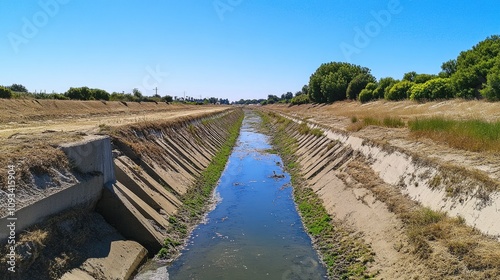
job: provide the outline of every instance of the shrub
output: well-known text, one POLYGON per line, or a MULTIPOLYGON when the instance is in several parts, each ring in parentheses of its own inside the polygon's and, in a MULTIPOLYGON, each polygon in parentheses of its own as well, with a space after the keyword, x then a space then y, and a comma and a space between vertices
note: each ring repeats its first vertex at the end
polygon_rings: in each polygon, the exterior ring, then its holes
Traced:
POLYGON ((408 98, 410 94, 411 89, 414 84, 414 83, 407 81, 402 81, 397 83, 389 90, 385 96, 386 101, 387 100, 403 100, 408 98))
POLYGON ((447 78, 437 78, 428 81, 422 84, 417 84, 412 87, 411 91, 410 100, 421 100, 428 99, 426 100, 444 99, 448 99, 453 97, 453 92, 451 86, 450 80, 447 78))
POLYGON ((386 92, 388 92, 392 86, 398 82, 400 81, 394 79, 391 77, 388 77, 380 79, 377 87, 373 92, 373 99, 383 99, 385 96, 386 92))
POLYGON ((101 89, 97 89, 91 89, 91 94, 94 99, 99 100, 110 100, 110 94, 106 91, 101 89))
POLYGON ((350 82, 346 91, 346 97, 353 100, 358 99, 358 96, 363 89, 370 83, 374 83, 375 79, 372 75, 368 74, 359 74, 350 82))
POLYGON ((306 94, 302 94, 297 96, 296 95, 293 99, 292 97, 291 104, 293 105, 297 105, 310 103, 310 100, 308 95, 306 94))
POLYGON ((76 100, 89 100, 93 97, 92 94, 92 90, 87 87, 83 87, 75 88, 71 87, 65 94, 65 96, 71 99, 76 100))
POLYGON ((487 82, 485 86, 485 88, 480 91, 484 98, 485 97, 487 100, 492 101, 500 101, 500 69, 496 69, 496 71, 493 71, 488 74, 487 78, 487 82))
POLYGON ((8 88, 1 86, 0 87, 0 98, 11 98, 13 94, 11 90, 8 88))
POLYGON ((373 96, 373 91, 369 90, 365 88, 360 93, 358 97, 358 99, 361 103, 365 103, 374 99, 373 96))

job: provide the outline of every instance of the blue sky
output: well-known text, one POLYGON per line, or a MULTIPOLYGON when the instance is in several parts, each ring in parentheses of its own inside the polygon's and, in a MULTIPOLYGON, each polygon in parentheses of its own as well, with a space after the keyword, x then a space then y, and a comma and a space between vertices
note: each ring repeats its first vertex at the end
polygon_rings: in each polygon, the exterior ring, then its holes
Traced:
POLYGON ((310 76, 322 62, 344 61, 369 67, 376 78, 391 76, 400 79, 405 72, 438 73, 442 62, 449 60, 491 35, 500 34, 500 5, 498 0, 479 1, 383 0, 284 0, 280 1, 248 0, 154 0, 147 1, 47 0, 32 1, 0 0, 0 85, 23 84, 31 91, 64 92, 70 87, 86 86, 120 92, 139 88, 146 95, 153 95, 156 86, 160 95, 188 96, 201 97, 215 96, 235 100, 251 98, 266 98, 268 94, 280 95, 288 91, 295 92, 308 82, 310 76))

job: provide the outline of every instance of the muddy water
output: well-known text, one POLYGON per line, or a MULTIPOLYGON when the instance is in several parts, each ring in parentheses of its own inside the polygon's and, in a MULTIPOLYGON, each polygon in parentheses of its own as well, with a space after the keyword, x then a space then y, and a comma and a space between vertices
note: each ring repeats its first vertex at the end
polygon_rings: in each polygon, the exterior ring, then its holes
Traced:
POLYGON ((257 132, 256 126, 260 123, 260 118, 252 112, 247 111, 239 139, 215 192, 219 200, 213 211, 208 213, 206 221, 194 230, 188 244, 179 258, 168 267, 157 267, 137 278, 179 279, 325 279, 326 271, 312 246, 310 238, 305 232, 294 204, 289 175, 283 171, 281 157, 265 152, 271 147, 266 136, 257 132))

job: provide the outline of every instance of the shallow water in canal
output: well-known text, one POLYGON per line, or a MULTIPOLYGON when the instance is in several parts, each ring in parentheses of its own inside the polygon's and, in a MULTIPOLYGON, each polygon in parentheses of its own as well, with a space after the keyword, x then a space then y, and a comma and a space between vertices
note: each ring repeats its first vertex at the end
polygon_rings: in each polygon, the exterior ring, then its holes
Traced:
POLYGON ((260 124, 260 117, 252 112, 246 112, 240 136, 218 185, 215 191, 218 201, 214 209, 207 214, 206 221, 194 229, 186 247, 179 258, 167 267, 157 267, 139 275, 138 279, 240 279, 326 279, 326 271, 312 246, 310 238, 305 232, 294 204, 289 175, 283 171, 282 162, 279 156, 265 152, 272 147, 268 144, 268 137, 258 132, 256 127, 260 124))

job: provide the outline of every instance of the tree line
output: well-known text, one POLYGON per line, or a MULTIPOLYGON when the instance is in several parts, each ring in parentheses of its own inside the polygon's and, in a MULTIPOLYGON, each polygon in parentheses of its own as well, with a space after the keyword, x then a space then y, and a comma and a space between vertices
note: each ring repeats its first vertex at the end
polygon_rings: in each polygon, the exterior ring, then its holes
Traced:
POLYGON ((391 77, 384 77, 377 81, 368 68, 343 62, 332 62, 323 64, 311 75, 309 83, 309 97, 312 102, 323 103, 329 103, 342 100, 357 100, 364 102, 378 99, 395 100, 402 100, 407 99, 420 101, 455 98, 472 99, 486 99, 490 101, 500 101, 500 36, 491 36, 477 44, 472 49, 461 52, 457 58, 444 62, 441 66, 441 72, 437 74, 431 74, 411 72, 405 73, 400 81, 391 77))
POLYGON ((59 93, 29 92, 26 87, 20 84, 14 84, 10 86, 0 86, 0 98, 25 98, 46 99, 69 100, 94 100, 113 101, 136 102, 168 102, 166 103, 176 102, 192 104, 229 104, 229 100, 227 99, 213 97, 207 98, 180 97, 168 95, 162 96, 157 94, 150 96, 144 96, 141 91, 136 88, 133 89, 131 93, 120 92, 114 92, 110 93, 102 89, 85 87, 71 87, 64 93, 59 93))
MULTIPOLYGON (((404 74, 401 80, 390 77, 384 77, 377 80, 371 73, 370 68, 343 62, 332 62, 323 64, 310 76, 309 84, 305 86, 291 98, 290 92, 280 97, 269 94, 267 99, 258 100, 259 104, 288 103, 294 104, 315 103, 329 103, 345 100, 357 100, 364 103, 369 101, 381 99, 397 101, 407 99, 421 101, 441 100, 454 98, 473 99, 485 99, 489 101, 500 101, 500 36, 496 35, 489 37, 475 45, 470 50, 462 51, 457 58, 442 63, 440 72, 436 74, 419 73, 412 71, 404 74)), ((247 100, 239 100, 237 104, 253 104, 247 100)))

